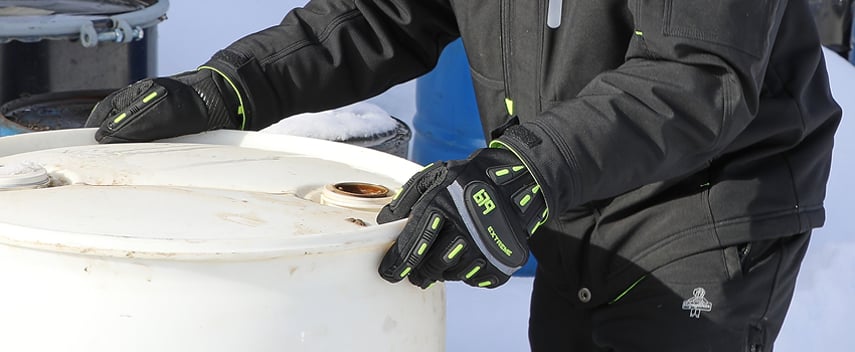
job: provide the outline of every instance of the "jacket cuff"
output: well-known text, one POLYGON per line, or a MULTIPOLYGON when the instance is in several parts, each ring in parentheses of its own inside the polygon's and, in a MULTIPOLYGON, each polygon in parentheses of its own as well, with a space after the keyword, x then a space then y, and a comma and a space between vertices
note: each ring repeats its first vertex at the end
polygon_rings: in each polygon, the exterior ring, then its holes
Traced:
MULTIPOLYGON (((197 70, 208 70, 214 72, 215 76, 219 76, 229 87, 228 89, 233 93, 233 97, 223 97, 228 110, 234 107, 234 102, 237 102, 236 114, 239 118, 238 125, 238 130, 245 130, 247 125, 247 117, 243 99, 240 91, 232 80, 220 70, 210 66, 200 66, 197 70), (228 98, 232 98, 234 100, 229 100, 228 98)), ((214 83, 219 87, 220 83, 214 83)))
POLYGON ((239 97, 243 109, 244 129, 251 130, 260 130, 284 118, 280 101, 276 96, 273 89, 264 73, 262 68, 255 58, 246 58, 226 49, 220 51, 201 67, 213 70, 221 75, 235 90, 239 97))
MULTIPOLYGON (((536 168, 536 164, 523 153, 517 140, 509 137, 500 137, 490 141, 488 146, 491 148, 499 148, 511 151, 523 164, 529 172, 543 195, 547 210, 547 215, 543 216, 542 222, 538 224, 538 227, 547 221, 550 209, 557 209, 552 207, 555 203, 555 201, 549 197, 553 193, 548 187, 544 187, 545 184, 540 173, 536 168)), ((511 126, 505 131, 517 128, 520 126, 511 126)))
POLYGON ((523 163, 542 190, 547 207, 551 213, 558 214, 572 204, 573 195, 579 192, 576 188, 580 184, 575 178, 576 173, 563 157, 560 151, 545 134, 538 134, 530 128, 539 128, 529 123, 524 123, 507 128, 502 135, 490 142, 490 146, 499 145, 513 152, 523 163))

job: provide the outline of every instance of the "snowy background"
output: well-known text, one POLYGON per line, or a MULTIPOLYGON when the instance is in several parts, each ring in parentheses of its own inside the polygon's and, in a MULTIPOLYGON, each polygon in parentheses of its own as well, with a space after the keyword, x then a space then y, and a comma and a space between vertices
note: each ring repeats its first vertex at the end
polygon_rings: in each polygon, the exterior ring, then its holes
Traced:
MULTIPOLYGON (((846 118, 855 115, 855 67, 833 53, 826 51, 834 96, 844 107, 844 120, 837 136, 828 198, 826 203, 828 217, 826 226, 816 231, 800 275, 793 304, 776 346, 776 352, 829 351, 855 351, 855 274, 855 221, 851 215, 852 207, 849 202, 855 185, 855 140, 855 126, 846 118)), ((276 24, 290 8, 302 5, 304 1, 280 0, 206 1, 203 6, 197 1, 172 0, 167 20, 159 25, 158 71, 161 76, 192 69, 204 62, 216 51, 245 35, 276 24)), ((494 290, 481 290, 454 283, 447 285, 448 295, 447 350, 451 352, 462 351, 527 351, 527 320, 531 278, 515 277, 506 285, 494 290), (488 308, 499 303, 506 308, 500 314, 488 308), (472 341, 466 337, 492 335, 472 341), (502 334, 493 333, 497 327, 502 334)), ((394 88, 380 96, 368 100, 395 116, 409 123, 415 111, 413 81, 394 88)))

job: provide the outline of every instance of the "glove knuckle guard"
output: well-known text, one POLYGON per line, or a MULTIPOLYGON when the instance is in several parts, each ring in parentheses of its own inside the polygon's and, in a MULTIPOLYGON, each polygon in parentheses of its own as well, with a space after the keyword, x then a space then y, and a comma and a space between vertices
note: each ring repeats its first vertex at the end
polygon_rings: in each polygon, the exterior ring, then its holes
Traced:
POLYGON ((100 127, 95 137, 100 143, 121 142, 142 142, 217 129, 235 127, 238 109, 231 110, 225 102, 218 76, 206 70, 188 72, 173 76, 142 80, 109 95, 94 108, 86 123, 86 127, 100 127))
POLYGON ((519 159, 511 151, 496 149, 482 149, 472 154, 469 159, 429 165, 410 179, 398 197, 378 214, 378 221, 399 218, 409 213, 410 220, 399 237, 396 253, 399 265, 385 271, 399 275, 389 281, 397 282, 408 275, 411 282, 421 287, 437 280, 460 280, 474 287, 494 288, 506 282, 514 272, 524 265, 528 258, 528 237, 545 221, 547 213, 544 198, 537 183, 519 159))
POLYGON ((427 166, 409 179, 391 202, 382 208, 376 217, 377 223, 385 223, 401 219, 410 215, 413 207, 429 192, 437 187, 437 182, 442 182, 441 178, 436 177, 438 162, 427 166))
POLYGON ((402 233, 395 242, 392 248, 387 253, 380 267, 381 276, 392 282, 399 281, 418 268, 427 256, 445 221, 440 212, 435 210, 430 210, 426 216, 413 217, 408 221, 402 233))

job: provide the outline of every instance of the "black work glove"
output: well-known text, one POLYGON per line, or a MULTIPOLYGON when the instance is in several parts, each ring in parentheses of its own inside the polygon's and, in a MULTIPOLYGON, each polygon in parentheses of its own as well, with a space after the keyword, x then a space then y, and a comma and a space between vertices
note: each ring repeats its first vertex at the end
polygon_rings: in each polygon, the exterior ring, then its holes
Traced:
POLYGON ((543 195, 533 177, 518 158, 509 149, 479 149, 466 160, 431 164, 411 178, 394 200, 380 211, 377 218, 378 224, 409 217, 408 221, 395 243, 385 255, 379 268, 380 275, 387 281, 397 282, 408 276, 411 283, 423 288, 430 286, 434 281, 461 280, 472 286, 493 288, 505 283, 515 271, 524 265, 528 258, 528 238, 546 220, 547 210, 543 195))
POLYGON ((85 125, 87 127, 99 127, 94 138, 101 143, 128 142, 143 142, 225 128, 242 128, 245 123, 240 98, 230 84, 218 73, 212 70, 203 68, 196 71, 187 72, 173 76, 142 80, 110 94, 94 107, 85 125))

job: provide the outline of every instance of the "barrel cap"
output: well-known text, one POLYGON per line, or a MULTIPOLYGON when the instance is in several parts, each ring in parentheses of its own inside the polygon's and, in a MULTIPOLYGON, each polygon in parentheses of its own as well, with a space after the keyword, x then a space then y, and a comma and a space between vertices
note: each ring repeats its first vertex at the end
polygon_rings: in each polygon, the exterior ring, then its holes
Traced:
POLYGON ((49 181, 48 175, 45 169, 39 165, 31 163, 20 162, 11 164, 0 164, 0 191, 7 190, 25 189, 42 187, 47 185, 49 181))

